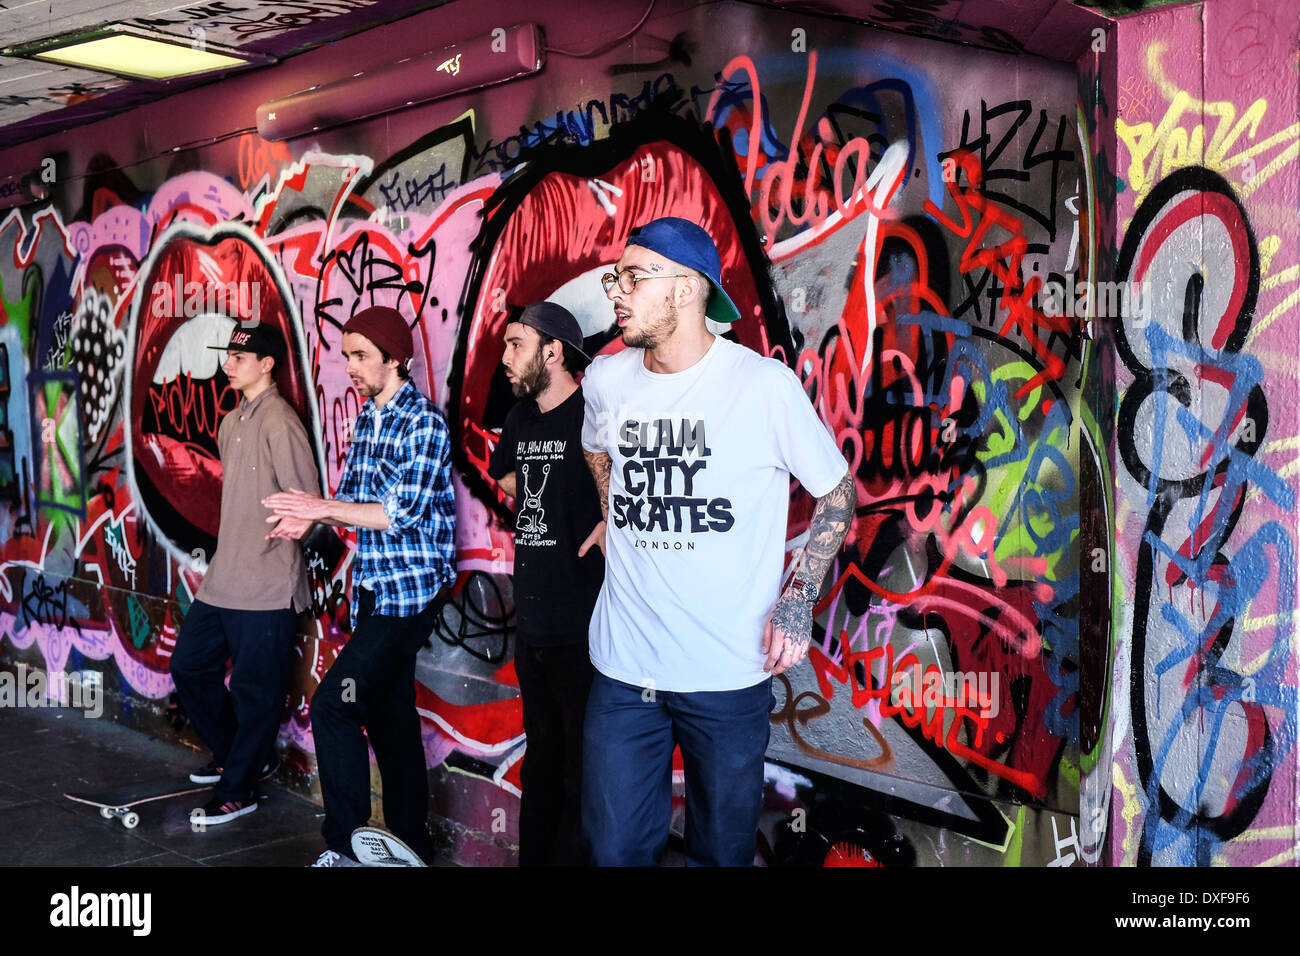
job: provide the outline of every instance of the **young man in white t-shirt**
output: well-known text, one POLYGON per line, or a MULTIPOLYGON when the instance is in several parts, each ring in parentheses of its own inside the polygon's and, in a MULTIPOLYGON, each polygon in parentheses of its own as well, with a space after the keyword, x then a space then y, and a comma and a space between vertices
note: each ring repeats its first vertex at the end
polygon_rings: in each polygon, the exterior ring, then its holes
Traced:
POLYGON ((589 697, 584 737, 582 823, 597 865, 653 865, 669 834, 672 748, 682 747, 686 786, 686 858, 689 865, 750 865, 753 861, 772 703, 771 677, 797 664, 807 653, 819 586, 844 538, 856 507, 856 484, 839 449, 788 367, 711 333, 704 319, 730 323, 740 316, 720 283, 721 263, 716 247, 704 229, 685 220, 665 217, 633 230, 614 272, 602 277, 627 348, 616 355, 598 357, 585 375, 583 445, 605 512, 606 576, 590 626, 591 660, 597 672, 589 697), (780 592, 791 474, 817 499, 808 541, 789 587, 780 592))

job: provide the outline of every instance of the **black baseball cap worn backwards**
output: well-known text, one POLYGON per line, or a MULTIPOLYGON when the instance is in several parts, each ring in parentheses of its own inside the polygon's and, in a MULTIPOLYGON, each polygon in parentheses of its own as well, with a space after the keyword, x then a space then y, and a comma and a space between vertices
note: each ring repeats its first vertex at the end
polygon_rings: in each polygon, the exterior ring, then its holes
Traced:
POLYGON ((631 230, 626 246, 638 246, 657 253, 681 265, 703 274, 713 287, 713 293, 706 310, 706 317, 720 323, 731 323, 740 319, 739 311, 721 284, 721 265, 719 253, 713 240, 702 227, 687 220, 675 217, 662 217, 631 230))
POLYGON ((584 338, 579 324, 572 314, 564 307, 550 301, 543 301, 528 305, 519 316, 511 321, 530 326, 549 337, 563 342, 571 347, 584 359, 590 363, 591 359, 583 350, 584 338))

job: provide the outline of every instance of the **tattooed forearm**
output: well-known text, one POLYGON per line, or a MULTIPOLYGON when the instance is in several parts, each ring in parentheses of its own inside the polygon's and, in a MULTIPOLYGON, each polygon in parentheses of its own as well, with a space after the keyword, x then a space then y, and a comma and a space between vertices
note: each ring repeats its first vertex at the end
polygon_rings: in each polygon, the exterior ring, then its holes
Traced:
POLYGON ((596 484, 603 518, 608 519, 608 506, 610 473, 612 465, 612 458, 606 453, 598 452, 594 453, 584 450, 584 454, 596 484))
MULTIPOLYGON (((856 485, 853 473, 850 469, 833 490, 817 500, 809 531, 809 541, 805 548, 796 576, 808 583, 820 584, 845 538, 856 508, 856 485)), ((786 590, 773 608, 763 646, 767 659, 765 670, 777 675, 800 663, 808 652, 813 628, 813 604, 799 592, 786 590)))
POLYGON ((845 538, 854 514, 857 501, 855 480, 851 468, 838 485, 830 492, 817 500, 809 531, 809 541, 805 548, 798 576, 807 581, 820 585, 845 538))

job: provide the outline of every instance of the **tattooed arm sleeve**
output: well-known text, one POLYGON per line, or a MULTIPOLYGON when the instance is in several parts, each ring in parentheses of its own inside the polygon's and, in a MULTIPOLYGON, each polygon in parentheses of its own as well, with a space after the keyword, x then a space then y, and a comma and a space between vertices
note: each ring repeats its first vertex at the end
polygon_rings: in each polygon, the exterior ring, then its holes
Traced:
POLYGON ((817 499, 809 530, 809 540, 804 550, 798 577, 820 585, 841 547, 853 518, 857 501, 855 479, 851 468, 837 486, 824 496, 817 499))
POLYGON ((599 497, 603 519, 608 519, 608 506, 610 473, 612 465, 612 460, 609 454, 601 452, 592 452, 584 450, 584 455, 593 475, 599 497))
MULTIPOLYGON (((856 507, 856 484, 851 468, 835 488, 817 501, 810 524, 808 541, 795 576, 812 583, 821 584, 846 535, 856 507)), ((788 588, 776 603, 770 619, 773 640, 769 637, 764 644, 764 651, 769 653, 768 669, 778 674, 803 658, 811 639, 812 627, 812 604, 788 588), (781 658, 785 638, 790 640, 785 658, 781 658)))

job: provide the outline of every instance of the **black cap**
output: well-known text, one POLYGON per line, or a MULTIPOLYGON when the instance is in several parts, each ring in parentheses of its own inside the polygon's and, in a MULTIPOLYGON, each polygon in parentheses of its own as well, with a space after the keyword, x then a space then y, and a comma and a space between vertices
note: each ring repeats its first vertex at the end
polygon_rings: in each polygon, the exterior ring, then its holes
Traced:
POLYGON ((283 337, 267 322, 258 322, 254 324, 237 324, 231 333, 230 341, 225 345, 207 347, 212 349, 244 351, 264 356, 270 356, 278 360, 285 355, 285 343, 283 337))
POLYGON ((528 325, 550 337, 562 341, 571 347, 588 362, 592 360, 583 350, 583 335, 578 322, 568 310, 558 304, 546 301, 529 304, 519 316, 509 321, 528 325))

